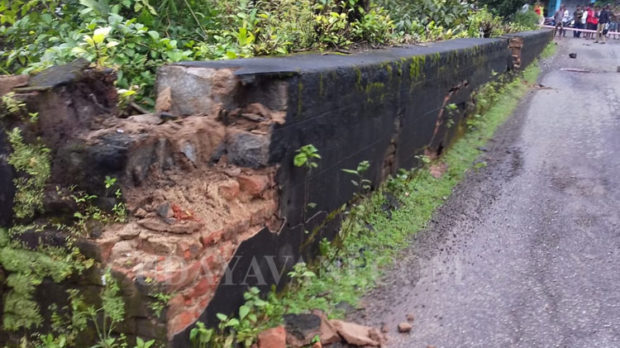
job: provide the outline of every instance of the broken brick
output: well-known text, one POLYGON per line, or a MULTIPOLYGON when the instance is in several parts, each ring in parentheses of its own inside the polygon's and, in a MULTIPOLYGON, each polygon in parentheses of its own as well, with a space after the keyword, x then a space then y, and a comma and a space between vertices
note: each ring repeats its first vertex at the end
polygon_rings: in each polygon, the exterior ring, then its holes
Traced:
POLYGON ((279 326, 274 328, 269 329, 262 332, 258 335, 258 348, 286 348, 286 332, 284 326, 279 326))
POLYGON ((241 175, 236 179, 239 183, 241 192, 245 193, 251 196, 256 197, 263 193, 269 185, 270 180, 267 176, 263 175, 241 175))
POLYGON ((225 199, 229 201, 230 201, 234 199, 239 195, 240 191, 240 185, 238 181, 234 180, 228 180, 220 184, 218 191, 221 196, 225 199))
POLYGON ((224 230, 218 230, 216 231, 210 231, 206 233, 201 237, 201 241, 204 247, 212 246, 213 245, 220 241, 224 233, 224 230))

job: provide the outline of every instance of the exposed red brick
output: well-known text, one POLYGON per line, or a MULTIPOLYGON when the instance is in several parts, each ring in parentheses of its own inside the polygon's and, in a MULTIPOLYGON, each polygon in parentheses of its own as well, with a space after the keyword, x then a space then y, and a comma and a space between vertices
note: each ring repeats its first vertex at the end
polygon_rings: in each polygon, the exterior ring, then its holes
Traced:
POLYGON ((176 204, 172 204, 173 217, 178 220, 196 220, 195 215, 192 211, 185 209, 181 208, 180 206, 176 204))
POLYGON ((191 299, 192 298, 196 298, 201 296, 205 294, 210 290, 214 288, 214 285, 212 284, 210 279, 206 278, 202 278, 193 288, 190 294, 191 299))
POLYGON ((185 297, 181 294, 177 294, 169 300, 168 304, 167 315, 168 319, 170 319, 176 316, 180 313, 184 311, 186 307, 185 304, 185 297))
POLYGON ((208 298, 204 298, 200 300, 199 304, 200 308, 204 308, 203 309, 207 307, 210 301, 210 297, 208 298))
POLYGON ((206 233, 202 235, 201 241, 204 247, 212 246, 213 245, 220 241, 224 233, 224 230, 218 230, 216 231, 211 231, 206 233))
POLYGON ((219 272, 222 267, 222 264, 226 262, 226 259, 223 258, 216 249, 214 250, 209 250, 203 254, 203 256, 200 261, 201 263, 201 269, 202 273, 208 275, 216 273, 220 273, 219 272))
POLYGON ((219 188, 218 189, 219 194, 225 199, 230 201, 234 199, 239 195, 240 191, 240 185, 238 181, 234 180, 229 180, 220 184, 219 188))
POLYGON ((286 332, 284 326, 280 326, 278 327, 269 329, 262 332, 258 335, 258 348, 286 348, 286 332))
POLYGON ((268 176, 264 175, 240 175, 237 179, 239 183, 241 192, 246 193, 251 196, 256 197, 260 195, 269 185, 270 180, 268 176))
POLYGON ((158 282, 166 284, 170 291, 175 291, 179 289, 183 288, 196 280, 199 274, 201 269, 201 265, 199 261, 195 261, 184 267, 178 270, 170 272, 164 272, 156 275, 156 279, 158 282))
POLYGON ((177 254, 182 257, 187 261, 188 261, 197 257, 202 249, 202 244, 197 240, 190 239, 181 241, 177 245, 177 254))
POLYGON ((168 323, 168 329, 169 337, 181 331, 190 325, 195 321, 197 317, 193 310, 187 310, 172 318, 168 323))

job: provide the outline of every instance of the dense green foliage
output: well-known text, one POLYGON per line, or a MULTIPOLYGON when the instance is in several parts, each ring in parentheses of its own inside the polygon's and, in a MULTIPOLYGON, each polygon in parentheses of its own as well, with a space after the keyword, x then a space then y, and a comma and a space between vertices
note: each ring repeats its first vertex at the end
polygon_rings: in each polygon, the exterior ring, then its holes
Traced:
POLYGON ((381 45, 397 42, 423 41, 464 37, 490 36, 521 28, 505 25, 485 9, 475 10, 471 5, 455 0, 379 0, 375 3, 364 0, 333 1, 329 0, 237 0, 227 1, 203 0, 0 0, 0 72, 9 73, 34 72, 55 64, 67 62, 79 57, 86 58, 95 63, 116 68, 119 74, 117 87, 127 90, 139 90, 138 99, 148 106, 153 104, 152 95, 156 68, 164 63, 185 60, 226 59, 259 55, 287 54, 299 51, 347 48, 354 44, 381 45))
POLYGON ((525 0, 478 0, 480 4, 487 6, 493 9, 494 13, 507 17, 512 15, 524 5, 524 4, 529 3, 525 0))

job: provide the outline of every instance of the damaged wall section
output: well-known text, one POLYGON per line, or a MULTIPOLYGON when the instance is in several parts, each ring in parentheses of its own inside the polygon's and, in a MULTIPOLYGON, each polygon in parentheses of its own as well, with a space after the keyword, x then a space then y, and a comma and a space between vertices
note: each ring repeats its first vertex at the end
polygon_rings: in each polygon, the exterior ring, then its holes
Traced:
MULTIPOLYGON (((355 168, 361 161, 367 160, 372 164, 365 176, 376 185, 399 168, 411 168, 419 164, 416 156, 427 151, 438 153, 456 137, 471 105, 472 92, 495 76, 515 69, 508 45, 508 38, 500 39, 462 39, 432 44, 426 47, 396 48, 366 52, 352 56, 330 55, 325 56, 305 55, 281 58, 264 58, 218 62, 188 62, 162 68, 160 74, 166 75, 172 69, 231 69, 242 83, 236 98, 286 111, 285 123, 277 123, 272 131, 268 162, 279 166, 276 180, 279 190, 279 217, 285 224, 278 230, 266 228, 240 245, 229 265, 226 276, 200 319, 211 325, 217 324, 215 313, 232 313, 243 301, 242 293, 251 285, 268 289, 271 284, 280 284, 285 270, 301 258, 308 260, 317 254, 317 244, 324 237, 331 239, 337 231, 340 221, 326 219, 328 215, 350 200, 355 190, 343 169, 355 168), (293 166, 295 151, 305 144, 314 144, 322 157, 317 168, 308 178, 306 169, 293 166), (309 201, 317 205, 310 210, 305 209, 309 201), (308 233, 319 225, 323 225, 317 233, 308 233), (446 106, 455 104, 456 109, 447 111, 446 106)), ((548 31, 526 33, 521 67, 532 62, 551 38, 548 31)), ((172 103, 191 104, 191 100, 184 99, 182 90, 172 88, 172 103)), ((174 347, 187 345, 188 329, 174 337, 174 347)), ((197 113, 198 107, 187 112, 197 113)))

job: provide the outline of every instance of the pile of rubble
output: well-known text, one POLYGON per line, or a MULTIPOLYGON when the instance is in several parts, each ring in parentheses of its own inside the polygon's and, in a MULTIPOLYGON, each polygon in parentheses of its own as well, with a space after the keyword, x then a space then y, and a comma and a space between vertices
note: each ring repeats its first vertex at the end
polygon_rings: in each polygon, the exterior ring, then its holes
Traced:
POLYGON ((308 314, 289 314, 284 317, 285 325, 270 329, 259 334, 257 348, 311 347, 315 348, 324 347, 341 347, 345 346, 358 347, 382 347, 386 342, 387 338, 384 332, 376 328, 361 325, 340 320, 328 319, 324 313, 318 310, 315 310, 308 314))

